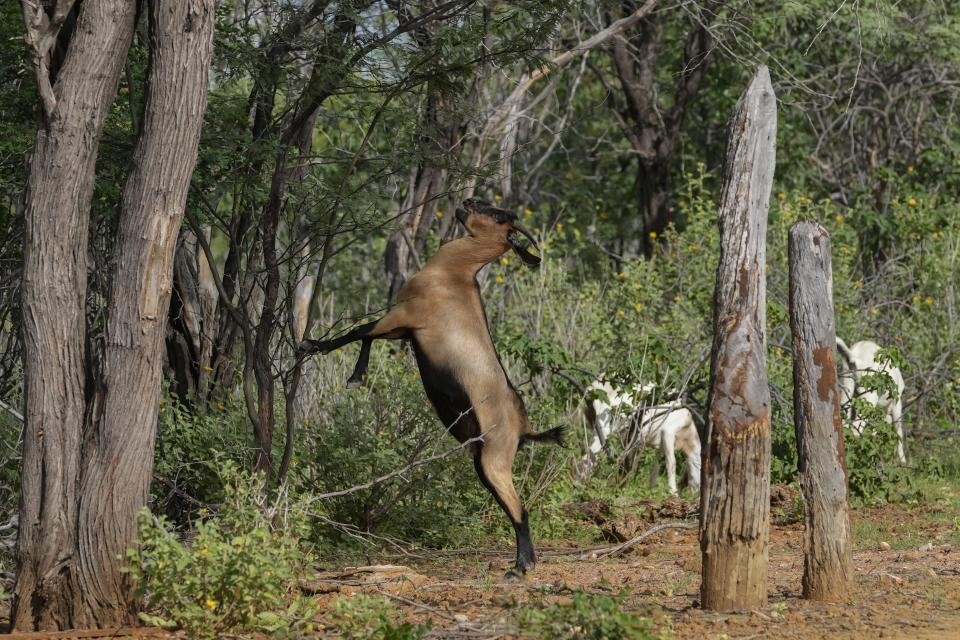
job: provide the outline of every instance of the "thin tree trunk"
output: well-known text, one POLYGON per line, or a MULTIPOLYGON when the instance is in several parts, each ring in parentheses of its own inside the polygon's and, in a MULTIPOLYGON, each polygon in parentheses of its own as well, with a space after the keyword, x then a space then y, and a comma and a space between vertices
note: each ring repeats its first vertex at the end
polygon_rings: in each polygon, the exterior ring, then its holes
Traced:
POLYGON ((799 469, 805 504, 806 526, 805 530, 803 592, 805 598, 822 601, 845 601, 852 578, 851 557, 851 534, 848 511, 847 473, 845 463, 835 351, 836 341, 832 295, 831 241, 827 232, 813 221, 802 221, 794 224, 789 233, 790 307, 794 365, 794 407, 799 469))
POLYGON ((766 368, 765 297, 765 240, 768 206, 775 164, 776 102, 766 66, 760 68, 739 102, 730 125, 720 209, 721 252, 714 301, 714 335, 711 366, 711 384, 707 421, 707 443, 703 456, 700 535, 703 558, 701 601, 704 609, 729 610, 765 606, 767 599, 767 568, 769 524, 770 398, 766 368))
POLYGON ((76 626, 74 609, 78 599, 76 544, 77 497, 82 433, 85 414, 85 297, 87 286, 87 234, 97 152, 103 123, 115 95, 133 33, 136 3, 120 0, 86 0, 79 9, 78 23, 53 88, 55 105, 37 134, 25 195, 25 229, 23 291, 25 425, 23 450, 17 580, 10 614, 13 630, 62 629, 76 626))

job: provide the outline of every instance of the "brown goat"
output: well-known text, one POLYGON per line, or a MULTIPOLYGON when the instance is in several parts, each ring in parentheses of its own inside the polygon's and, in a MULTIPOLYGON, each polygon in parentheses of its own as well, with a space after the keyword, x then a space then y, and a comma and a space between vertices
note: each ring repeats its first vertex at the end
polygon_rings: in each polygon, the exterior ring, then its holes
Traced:
POLYGON ((515 530, 517 548, 516 567, 509 574, 524 573, 535 563, 536 557, 529 530, 528 517, 512 481, 512 465, 519 446, 528 441, 562 442, 562 426, 540 433, 533 431, 522 400, 505 373, 491 337, 476 276, 479 270, 512 248, 528 266, 537 266, 541 259, 529 253, 517 236, 518 232, 526 236, 536 249, 536 241, 512 213, 482 201, 466 200, 456 216, 470 235, 445 244, 399 292, 396 305, 382 319, 361 326, 340 337, 325 341, 305 340, 300 353, 329 352, 353 341, 362 340, 360 357, 348 383, 352 386, 359 384, 367 367, 371 342, 375 339, 410 339, 427 396, 449 432, 462 443, 482 435, 483 440, 471 446, 476 473, 510 519, 515 530))

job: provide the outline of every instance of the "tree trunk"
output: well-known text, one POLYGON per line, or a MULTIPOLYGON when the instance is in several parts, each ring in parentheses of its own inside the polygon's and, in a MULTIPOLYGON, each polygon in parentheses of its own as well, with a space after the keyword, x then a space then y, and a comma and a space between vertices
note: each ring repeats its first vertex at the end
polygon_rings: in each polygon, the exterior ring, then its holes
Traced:
POLYGON ((790 291, 790 322, 793 335, 794 372, 794 405, 799 471, 806 509, 805 554, 803 593, 807 599, 838 602, 846 600, 852 577, 851 560, 851 534, 848 512, 848 493, 835 354, 836 341, 832 295, 831 242, 827 232, 813 221, 801 221, 792 226, 789 236, 790 291))
POLYGON ((714 304, 714 335, 711 366, 711 385, 707 421, 707 443, 703 456, 700 536, 703 555, 702 607, 713 610, 730 610, 765 606, 767 599, 767 567, 769 523, 770 399, 765 361, 766 353, 765 316, 765 241, 767 214, 775 164, 776 102, 766 67, 760 67, 738 104, 730 125, 719 217, 721 245, 714 304))
POLYGON ((114 97, 133 32, 136 3, 119 0, 87 0, 79 9, 78 23, 54 85, 55 107, 37 133, 25 195, 25 228, 23 290, 25 426, 23 450, 17 580, 10 614, 13 630, 60 629, 75 627, 74 606, 78 599, 76 544, 77 493, 80 471, 81 440, 85 413, 85 297, 87 285, 87 233, 97 151, 104 121, 114 97))
MULTIPOLYGON (((30 581, 31 571, 18 574, 14 629, 54 629, 117 626, 136 622, 133 584, 120 570, 125 552, 136 536, 136 514, 146 503, 152 472, 166 313, 171 287, 173 252, 193 168, 206 101, 207 75, 212 51, 213 0, 155 0, 151 4, 151 67, 143 127, 124 190, 107 328, 104 376, 88 407, 83 407, 83 360, 39 361, 36 373, 49 378, 58 375, 75 377, 81 421, 85 408, 90 424, 82 443, 82 470, 75 462, 81 450, 79 423, 75 427, 75 439, 50 439, 51 428, 35 437, 47 447, 39 461, 45 471, 71 456, 74 470, 57 494, 69 519, 58 517, 58 535, 31 540, 32 527, 21 527, 20 558, 53 558, 56 581, 30 581), (57 587, 56 598, 51 597, 50 586, 57 587)), ((82 69, 88 83, 112 73, 114 92, 132 31, 134 3, 89 3, 84 3, 76 38, 98 31, 102 34, 82 69), (101 32, 111 26, 110 40, 101 32)), ((27 245, 31 252, 39 243, 45 250, 60 238, 87 238, 86 210, 82 219, 75 215, 60 222, 60 228, 33 235, 27 245)), ((72 264, 78 346, 83 336, 84 250, 72 264)), ((86 95, 83 104, 104 114, 114 95, 103 91, 95 96, 86 95)), ((71 315, 61 306, 36 316, 47 323, 71 315)), ((71 164, 65 161, 40 164, 35 155, 36 175, 71 164)), ((41 473, 24 466, 23 486, 34 484, 41 473)), ((97 143, 95 138, 84 150, 90 157, 90 187, 97 143)), ((56 183, 49 185, 58 193, 76 192, 56 183)), ((23 514, 31 503, 25 491, 23 514)), ((45 141, 41 131, 37 151, 45 141)), ((69 58, 62 77, 70 72, 69 58)), ((89 203, 90 188, 84 192, 89 203)))

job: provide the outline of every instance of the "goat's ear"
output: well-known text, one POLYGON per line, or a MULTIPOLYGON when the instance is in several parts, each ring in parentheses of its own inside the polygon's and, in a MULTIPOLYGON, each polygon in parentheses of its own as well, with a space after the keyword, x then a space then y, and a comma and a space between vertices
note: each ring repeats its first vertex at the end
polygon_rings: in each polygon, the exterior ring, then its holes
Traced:
POLYGON ((512 232, 508 234, 507 239, 513 250, 524 263, 529 266, 534 267, 539 265, 541 261, 540 257, 530 253, 515 235, 517 234, 512 232))

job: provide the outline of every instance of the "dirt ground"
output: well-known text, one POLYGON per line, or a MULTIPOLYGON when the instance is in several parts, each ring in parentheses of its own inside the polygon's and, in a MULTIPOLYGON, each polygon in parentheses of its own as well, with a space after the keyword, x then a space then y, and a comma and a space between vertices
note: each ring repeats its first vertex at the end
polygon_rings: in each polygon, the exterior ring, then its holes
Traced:
MULTIPOLYGON (((726 614, 708 613, 698 608, 700 557, 694 518, 695 503, 674 500, 661 503, 648 502, 635 511, 642 515, 614 515, 608 504, 592 503, 571 506, 571 516, 593 521, 612 541, 607 550, 661 525, 679 523, 692 528, 661 528, 623 551, 603 557, 603 550, 540 545, 540 564, 523 580, 505 580, 513 549, 443 552, 386 559, 395 564, 350 568, 326 567, 303 587, 323 605, 357 592, 391 598, 409 622, 434 621, 428 638, 517 638, 516 613, 520 608, 570 600, 573 591, 610 595, 626 592, 625 608, 654 620, 665 636, 680 639, 745 639, 754 638, 875 640, 879 638, 932 640, 960 638, 960 513, 954 505, 891 506, 853 511, 855 585, 847 603, 829 605, 804 601, 800 596, 802 523, 793 522, 774 506, 769 568, 769 604, 761 609, 726 614)), ((154 629, 113 631, 111 637, 183 637, 154 629)), ((24 634, 21 638, 103 637, 91 631, 87 634, 24 634)))
POLYGON ((571 549, 541 547, 541 564, 524 580, 511 581, 501 578, 511 559, 504 554, 486 556, 451 553, 394 566, 320 573, 313 587, 321 598, 328 600, 358 591, 390 596, 413 622, 433 621, 435 637, 512 637, 511 618, 517 607, 567 599, 572 590, 611 595, 628 589, 627 607, 660 622, 677 639, 770 638, 798 639, 835 638, 874 640, 878 638, 929 639, 960 639, 960 546, 956 543, 960 522, 956 517, 930 518, 927 508, 887 507, 854 513, 854 535, 871 546, 854 552, 855 585, 848 602, 834 605, 809 602, 801 599, 802 551, 802 523, 772 526, 769 571, 769 605, 762 609, 720 615, 698 609, 700 554, 695 529, 664 529, 652 535, 618 557, 590 559, 567 554, 571 549), (893 544, 884 540, 872 541, 876 537, 889 537, 893 544))

